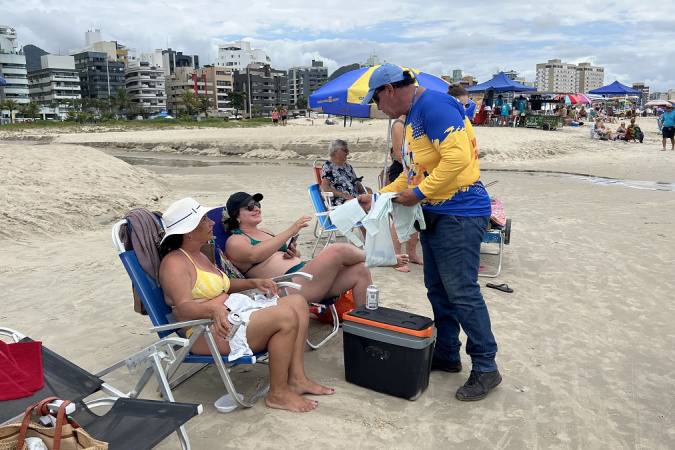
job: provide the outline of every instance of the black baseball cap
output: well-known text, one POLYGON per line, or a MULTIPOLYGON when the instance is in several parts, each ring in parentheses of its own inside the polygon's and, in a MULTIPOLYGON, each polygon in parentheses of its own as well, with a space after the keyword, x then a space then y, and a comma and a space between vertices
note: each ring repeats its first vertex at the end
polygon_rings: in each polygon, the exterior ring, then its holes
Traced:
POLYGON ((232 216, 235 211, 244 206, 245 206, 252 200, 259 202, 263 199, 263 195, 259 193, 253 195, 243 192, 236 192, 229 197, 226 204, 226 208, 229 216, 232 216))

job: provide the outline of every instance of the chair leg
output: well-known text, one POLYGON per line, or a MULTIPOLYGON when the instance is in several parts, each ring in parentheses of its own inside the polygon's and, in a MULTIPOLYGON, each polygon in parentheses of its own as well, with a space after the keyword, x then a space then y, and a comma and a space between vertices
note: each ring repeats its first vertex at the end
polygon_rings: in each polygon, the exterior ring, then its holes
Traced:
POLYGON ((250 408, 262 397, 266 395, 269 390, 269 384, 252 397, 250 401, 241 400, 237 394, 237 391, 230 377, 228 369, 223 361, 222 356, 219 351, 213 337, 212 330, 208 329, 204 334, 208 346, 210 350, 216 366, 227 391, 234 403, 243 408, 250 408))
POLYGON ((331 332, 321 341, 317 344, 312 344, 308 338, 306 343, 313 349, 317 349, 321 347, 333 337, 336 335, 339 329, 339 319, 337 311, 334 304, 329 307, 333 321, 333 328, 331 332))

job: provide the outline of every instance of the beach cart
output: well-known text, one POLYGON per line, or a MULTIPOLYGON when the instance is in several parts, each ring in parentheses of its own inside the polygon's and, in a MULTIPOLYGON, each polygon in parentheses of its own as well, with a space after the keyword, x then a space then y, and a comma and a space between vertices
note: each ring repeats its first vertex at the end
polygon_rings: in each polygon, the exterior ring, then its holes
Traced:
POLYGON ((525 126, 528 128, 540 128, 544 130, 554 130, 559 127, 563 127, 563 120, 561 117, 553 115, 528 113, 525 117, 525 126))

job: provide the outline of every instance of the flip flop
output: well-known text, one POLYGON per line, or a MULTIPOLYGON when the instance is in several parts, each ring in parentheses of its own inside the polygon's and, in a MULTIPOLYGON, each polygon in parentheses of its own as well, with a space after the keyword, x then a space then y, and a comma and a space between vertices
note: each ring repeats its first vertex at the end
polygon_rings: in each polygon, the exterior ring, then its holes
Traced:
POLYGON ((510 288, 506 283, 497 285, 492 283, 487 283, 486 286, 487 287, 499 290, 508 293, 512 293, 514 289, 510 288))

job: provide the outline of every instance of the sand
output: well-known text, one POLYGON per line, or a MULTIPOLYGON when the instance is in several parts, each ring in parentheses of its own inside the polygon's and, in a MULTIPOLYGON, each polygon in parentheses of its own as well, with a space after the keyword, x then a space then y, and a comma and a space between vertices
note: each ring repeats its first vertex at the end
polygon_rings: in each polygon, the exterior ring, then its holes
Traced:
MULTIPOLYGON (((368 390, 345 382, 341 333, 321 349, 305 353, 308 375, 338 391, 308 415, 269 410, 263 403, 222 416, 212 405, 225 392, 213 367, 200 373, 174 391, 178 401, 203 403, 205 412, 186 425, 193 447, 326 448, 540 448, 671 448, 675 435, 675 407, 671 393, 675 385, 673 278, 669 276, 675 257, 675 191, 675 152, 662 152, 654 119, 639 119, 646 136, 645 144, 590 141, 587 128, 568 127, 554 131, 476 128, 484 182, 499 181, 488 191, 502 200, 513 225, 511 244, 506 247, 502 272, 497 279, 480 278, 479 282, 509 283, 512 295, 483 287, 499 349, 497 361, 505 381, 482 402, 464 403, 454 400, 454 392, 468 377, 469 356, 463 354, 464 371, 460 374, 432 372, 428 390, 414 403, 368 390), (543 173, 560 172, 635 181, 645 190, 543 173)), ((274 230, 284 230, 299 216, 312 212, 305 188, 314 181, 310 166, 313 156, 325 156, 328 141, 338 137, 349 141, 358 174, 374 187, 386 138, 386 121, 354 122, 351 129, 314 123, 256 129, 88 133, 52 136, 3 134, 0 144, 2 213, 0 217, 0 287, 4 294, 0 323, 23 332, 94 373, 157 339, 148 332, 149 320, 133 312, 129 280, 110 243, 110 225, 136 205, 160 210, 187 194, 207 205, 222 204, 233 191, 263 192, 265 225, 274 230), (110 154, 145 155, 144 166, 130 166, 110 154)), ((381 287, 381 305, 431 315, 419 266, 412 265, 409 275, 382 268, 373 270, 374 281, 381 287)), ((266 366, 258 365, 232 374, 246 393, 266 378, 266 366)), ((136 378, 120 370, 105 379, 114 385, 129 390, 136 378)), ((310 231, 300 235, 301 250, 307 256, 313 243, 310 231)), ((317 338, 327 329, 313 322, 309 331, 317 338)), ((174 435, 158 448, 179 448, 174 435)), ((142 396, 158 398, 152 388, 142 396)), ((491 268, 495 258, 484 260, 491 268)))

